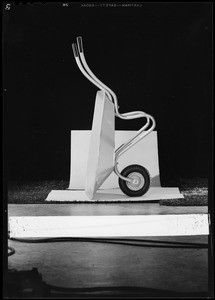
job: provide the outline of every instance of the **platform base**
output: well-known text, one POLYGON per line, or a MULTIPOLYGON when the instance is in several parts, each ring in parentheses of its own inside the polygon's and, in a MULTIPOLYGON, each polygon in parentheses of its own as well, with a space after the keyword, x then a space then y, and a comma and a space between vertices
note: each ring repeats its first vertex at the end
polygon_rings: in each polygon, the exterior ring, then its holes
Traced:
POLYGON ((140 197, 131 197, 124 195, 119 188, 113 189, 99 190, 92 199, 89 199, 84 190, 52 190, 47 197, 45 201, 59 201, 80 202, 97 202, 95 203, 102 202, 139 202, 152 201, 166 199, 175 199, 184 198, 184 196, 180 193, 179 189, 174 187, 168 188, 155 187, 151 187, 148 192, 144 195, 140 197))

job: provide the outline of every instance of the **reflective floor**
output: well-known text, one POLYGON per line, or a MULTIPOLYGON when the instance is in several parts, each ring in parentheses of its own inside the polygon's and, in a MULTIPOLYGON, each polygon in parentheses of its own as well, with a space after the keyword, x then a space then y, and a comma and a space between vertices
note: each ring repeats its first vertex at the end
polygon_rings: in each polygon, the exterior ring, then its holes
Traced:
MULTIPOLYGON (((105 244, 86 242, 63 242, 40 244, 32 244, 9 241, 9 245, 16 249, 16 253, 8 258, 9 268, 14 268, 18 270, 29 270, 36 266, 46 282, 53 285, 68 287, 88 287, 111 286, 133 286, 182 292, 206 292, 208 287, 208 249, 189 249, 165 248, 138 246, 105 244)), ((9 205, 8 216, 35 215, 93 215, 156 214, 179 213, 207 213, 207 207, 169 207, 161 206, 155 202, 151 204, 77 204, 19 205, 9 205)), ((207 243, 207 236, 193 236, 189 237, 165 237, 141 238, 145 240, 169 241, 196 243, 207 243)))

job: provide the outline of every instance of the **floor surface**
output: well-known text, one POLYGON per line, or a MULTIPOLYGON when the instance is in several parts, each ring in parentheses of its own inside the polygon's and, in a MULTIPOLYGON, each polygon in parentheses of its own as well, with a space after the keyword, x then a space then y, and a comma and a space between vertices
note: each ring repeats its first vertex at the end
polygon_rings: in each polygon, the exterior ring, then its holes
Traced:
MULTIPOLYGON (((137 286, 141 287, 191 293, 192 292, 207 292, 208 280, 208 249, 187 249, 151 247, 130 245, 118 245, 87 242, 63 242, 40 244, 32 244, 9 241, 9 246, 15 247, 16 252, 13 256, 9 257, 9 268, 14 268, 18 270, 29 270, 36 266, 43 277, 43 280, 50 284, 65 287, 79 287, 124 286, 137 286)), ((170 207, 161 206, 157 203, 135 204, 122 203, 124 204, 72 204, 8 205, 8 216, 47 215, 103 215, 162 214, 207 213, 207 207, 170 207)), ((137 238, 144 240, 151 240, 155 241, 201 243, 207 244, 208 236, 194 236, 180 237, 169 237, 137 238)))

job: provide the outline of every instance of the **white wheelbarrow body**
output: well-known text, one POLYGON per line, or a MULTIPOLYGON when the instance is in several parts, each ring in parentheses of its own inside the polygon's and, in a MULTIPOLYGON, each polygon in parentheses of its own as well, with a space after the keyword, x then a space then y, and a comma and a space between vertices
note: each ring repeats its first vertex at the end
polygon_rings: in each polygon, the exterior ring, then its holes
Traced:
POLYGON ((114 105, 108 100, 106 95, 104 91, 101 90, 97 92, 96 98, 91 135, 88 158, 85 188, 85 192, 91 200, 95 193, 106 179, 112 172, 114 169, 114 162, 115 140, 115 125, 114 105))

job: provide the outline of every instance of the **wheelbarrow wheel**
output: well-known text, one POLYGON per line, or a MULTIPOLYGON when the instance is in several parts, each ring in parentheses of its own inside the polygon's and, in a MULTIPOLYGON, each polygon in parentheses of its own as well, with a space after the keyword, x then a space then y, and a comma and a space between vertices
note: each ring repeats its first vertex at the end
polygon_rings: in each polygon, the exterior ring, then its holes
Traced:
POLYGON ((148 190, 150 186, 150 177, 149 173, 147 169, 140 165, 130 165, 125 168, 121 173, 122 176, 130 178, 134 180, 133 182, 129 182, 119 178, 119 186, 123 193, 131 197, 136 197, 144 195, 148 190))

